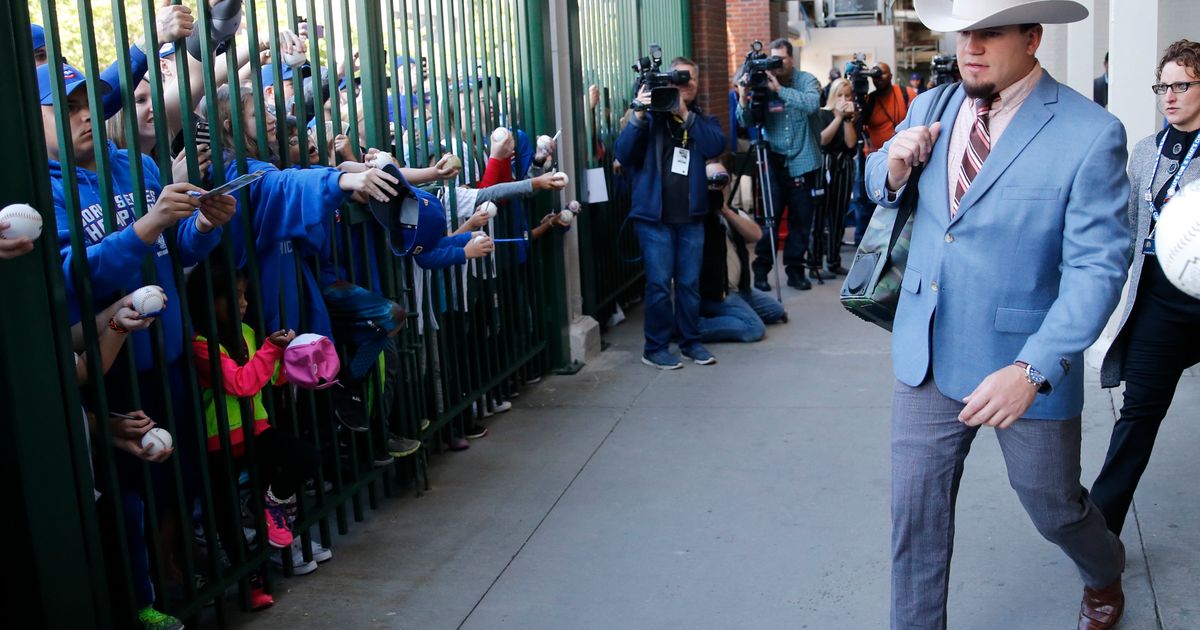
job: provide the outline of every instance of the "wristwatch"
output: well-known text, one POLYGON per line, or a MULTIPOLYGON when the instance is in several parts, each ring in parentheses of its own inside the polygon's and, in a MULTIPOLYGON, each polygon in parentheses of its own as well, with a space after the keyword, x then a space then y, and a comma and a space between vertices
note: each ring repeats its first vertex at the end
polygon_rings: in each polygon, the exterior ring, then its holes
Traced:
POLYGON ((1036 387, 1039 393, 1043 393, 1049 390, 1047 381, 1044 375, 1035 368, 1026 362, 1022 361, 1015 361, 1014 364, 1023 369, 1028 383, 1036 387))

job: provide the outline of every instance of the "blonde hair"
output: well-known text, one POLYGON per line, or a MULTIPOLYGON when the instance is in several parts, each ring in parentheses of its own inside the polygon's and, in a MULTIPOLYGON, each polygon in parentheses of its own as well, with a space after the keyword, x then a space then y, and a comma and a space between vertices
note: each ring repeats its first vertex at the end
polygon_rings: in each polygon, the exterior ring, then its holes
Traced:
MULTIPOLYGON (((218 88, 216 95, 216 100, 219 124, 210 125, 210 133, 218 138, 222 149, 234 152, 235 146, 232 130, 233 112, 230 86, 226 84, 218 88), (230 129, 226 130, 226 123, 230 124, 230 129)), ((247 156, 258 159, 263 157, 261 153, 256 133, 257 126, 253 122, 247 125, 244 117, 242 123, 242 137, 247 156)), ((255 108, 254 94, 250 86, 242 85, 237 88, 239 93, 239 111, 244 116, 251 108, 255 108)), ((272 160, 275 156, 271 153, 267 157, 272 160)))
POLYGON ((832 82, 824 109, 832 111, 836 104, 837 96, 843 87, 852 86, 845 78, 838 78, 832 82))

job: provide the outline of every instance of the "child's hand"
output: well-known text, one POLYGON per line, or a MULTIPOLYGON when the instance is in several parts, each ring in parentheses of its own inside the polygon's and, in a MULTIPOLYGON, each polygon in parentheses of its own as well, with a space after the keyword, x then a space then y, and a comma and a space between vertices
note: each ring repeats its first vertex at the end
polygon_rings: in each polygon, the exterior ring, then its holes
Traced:
POLYGON ((373 198, 382 202, 386 202, 398 192, 391 186, 398 183, 398 179, 382 170, 373 168, 361 173, 344 173, 339 180, 339 185, 342 190, 351 192, 358 191, 363 191, 373 198))
POLYGON ((503 160, 511 159, 515 151, 515 139, 514 134, 508 133, 504 141, 497 143, 493 143, 490 149, 490 157, 503 160))
POLYGON ((533 190, 539 190, 560 191, 566 188, 566 181, 559 177, 557 173, 546 173, 532 179, 533 190))
POLYGON ((201 213, 197 220, 197 228, 202 232, 208 232, 229 222, 237 210, 237 201, 230 195, 217 195, 206 199, 200 209, 201 213))
MULTIPOLYGON (((27 237, 20 237, 22 238, 10 239, 0 238, 0 259, 11 259, 29 252, 33 250, 34 246, 33 240, 27 237)), ((9 223, 0 221, 0 232, 11 227, 9 223)))
MULTIPOLYGON (((187 163, 187 151, 181 151, 172 159, 172 178, 174 183, 187 183, 190 181, 187 163)), ((198 170, 202 178, 208 171, 211 166, 211 147, 207 144, 201 144, 197 146, 197 156, 198 170)))
POLYGON ((489 213, 485 210, 479 209, 470 217, 465 222, 469 229, 474 232, 479 230, 487 225, 490 218, 489 213))
POLYGON ((485 232, 473 232, 471 240, 463 249, 467 259, 472 259, 481 257, 491 253, 494 249, 494 241, 485 232), (484 239, 478 239, 482 235, 484 239))
POLYGON ((110 430, 115 438, 135 440, 140 449, 140 441, 145 434, 156 425, 141 409, 122 414, 123 417, 116 415, 110 416, 110 430))
MULTIPOLYGON (((130 332, 146 329, 155 321, 156 317, 144 317, 133 308, 132 301, 132 296, 128 295, 121 299, 120 306, 113 315, 113 318, 118 325, 130 332)), ((167 301, 164 298, 164 307, 167 301)))
POLYGON ((451 164, 452 154, 444 154, 434 166, 437 173, 438 179, 452 179, 457 177, 461 171, 461 164, 451 164))
POLYGON ((163 188, 162 193, 146 215, 154 224, 158 231, 151 243, 157 239, 158 234, 173 226, 181 220, 191 216, 200 205, 199 198, 187 194, 191 191, 203 193, 202 189, 188 183, 174 183, 163 188))
POLYGON ((295 339, 296 335, 295 331, 289 329, 287 330, 281 330, 271 334, 268 338, 268 341, 279 348, 286 348, 291 341, 295 339))

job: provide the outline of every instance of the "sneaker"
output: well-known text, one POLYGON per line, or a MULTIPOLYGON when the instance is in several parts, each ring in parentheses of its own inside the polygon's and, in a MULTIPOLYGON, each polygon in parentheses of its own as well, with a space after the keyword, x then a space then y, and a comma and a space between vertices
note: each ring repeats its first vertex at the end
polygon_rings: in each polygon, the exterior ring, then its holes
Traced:
POLYGON ((388 452, 384 451, 374 455, 372 459, 373 466, 377 468, 386 467, 394 462, 394 457, 388 452))
POLYGON ((389 433, 386 443, 387 450, 390 455, 397 458, 405 457, 418 451, 422 445, 421 441, 400 437, 389 433))
POLYGON ((152 607, 147 607, 138 612, 138 618, 144 630, 183 630, 185 626, 180 620, 157 610, 152 607))
POLYGON ((488 428, 483 425, 475 423, 467 425, 464 429, 464 436, 468 439, 477 439, 482 438, 488 435, 488 428))
POLYGON ((431 421, 427 418, 423 418, 420 424, 419 430, 423 433, 427 431, 431 425, 431 421))
POLYGON ((288 526, 287 511, 285 502, 280 501, 273 497, 268 489, 265 499, 265 508, 267 536, 268 542, 271 546, 280 549, 288 547, 293 541, 293 535, 288 526))
POLYGON ((512 403, 506 400, 502 400, 504 401, 495 402, 493 406, 493 413, 498 414, 508 412, 512 407, 512 403))
POLYGON ((525 380, 525 385, 533 385, 541 382, 542 376, 538 375, 525 380))
MULTIPOLYGON (((333 558, 332 551, 320 543, 317 537, 311 537, 310 547, 312 560, 318 563, 323 563, 333 558)), ((303 543, 302 538, 297 537, 294 546, 300 551, 301 563, 303 556, 303 543)))
POLYGON ((277 553, 271 554, 271 560, 274 565, 282 570, 283 566, 282 553, 290 553, 294 575, 306 575, 311 573, 318 568, 316 559, 306 562, 304 559, 302 550, 300 546, 300 540, 296 539, 287 549, 282 549, 277 553))
POLYGON ((717 358, 701 344, 696 343, 686 350, 681 349, 682 355, 687 358, 693 360, 696 365, 709 365, 717 363, 717 358))
POLYGON ((250 589, 250 610, 255 611, 262 610, 273 605, 275 601, 271 595, 266 593, 264 589, 260 587, 250 589))
POLYGON ((771 287, 765 274, 755 274, 753 283, 753 287, 764 292, 771 292, 771 287))
POLYGON ((470 447, 468 440, 463 438, 456 437, 450 439, 448 443, 444 445, 447 450, 454 451, 461 451, 469 449, 470 447))
POLYGON ((642 362, 647 365, 663 370, 673 370, 683 368, 682 362, 668 351, 661 350, 648 355, 644 354, 642 358, 642 362))
MULTIPOLYGON (((311 479, 305 483, 305 494, 312 497, 317 497, 317 489, 315 480, 311 479)), ((327 494, 332 492, 334 488, 333 482, 327 480, 323 482, 323 491, 327 494)))

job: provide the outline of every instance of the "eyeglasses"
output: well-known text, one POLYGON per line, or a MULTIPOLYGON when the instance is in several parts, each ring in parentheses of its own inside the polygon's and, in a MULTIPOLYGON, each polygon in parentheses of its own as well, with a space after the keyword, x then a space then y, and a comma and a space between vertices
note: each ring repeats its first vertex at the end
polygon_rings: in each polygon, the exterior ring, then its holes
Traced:
POLYGON ((1151 88, 1154 93, 1158 95, 1163 95, 1167 93, 1168 89, 1177 94, 1184 93, 1188 91, 1193 86, 1200 85, 1200 81, 1192 81, 1190 82, 1178 82, 1170 84, 1160 83, 1152 85, 1151 88))

